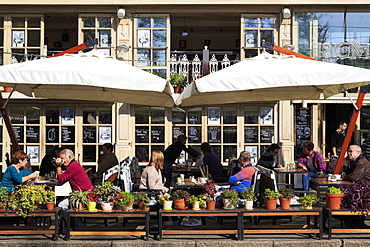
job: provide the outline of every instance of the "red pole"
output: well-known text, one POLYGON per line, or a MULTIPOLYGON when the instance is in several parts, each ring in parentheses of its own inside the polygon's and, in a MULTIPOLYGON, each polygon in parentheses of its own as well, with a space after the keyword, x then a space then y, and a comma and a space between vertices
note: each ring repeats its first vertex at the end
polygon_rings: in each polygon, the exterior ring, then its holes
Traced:
POLYGON ((364 89, 362 87, 361 89, 358 96, 358 98, 356 104, 356 105, 358 109, 354 109, 353 112, 350 122, 347 129, 347 133, 346 134, 342 145, 341 152, 334 171, 334 174, 339 174, 340 170, 341 169, 345 154, 348 148, 355 126, 358 116, 362 107, 362 105, 365 95, 366 94, 364 89))

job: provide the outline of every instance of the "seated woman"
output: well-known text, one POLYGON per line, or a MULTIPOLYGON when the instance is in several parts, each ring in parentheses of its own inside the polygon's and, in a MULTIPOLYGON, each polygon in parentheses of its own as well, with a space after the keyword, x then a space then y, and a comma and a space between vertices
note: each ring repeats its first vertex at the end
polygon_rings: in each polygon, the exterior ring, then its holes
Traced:
POLYGON ((102 174, 109 169, 117 165, 118 165, 119 162, 116 156, 113 152, 113 145, 110 143, 107 143, 103 144, 103 156, 98 159, 98 169, 96 173, 92 174, 92 178, 102 178, 102 174))
POLYGON ((11 165, 6 170, 3 176, 3 179, 1 183, 0 182, 0 187, 7 187, 7 191, 11 191, 14 187, 34 178, 38 175, 37 174, 36 172, 32 173, 28 170, 25 167, 28 160, 27 159, 27 154, 23 151, 18 151, 13 154, 11 165))
POLYGON ((250 163, 251 157, 251 156, 249 152, 248 151, 244 151, 240 153, 239 159, 239 163, 242 165, 243 169, 239 172, 233 176, 232 175, 229 179, 229 183, 232 184, 230 188, 240 192, 244 191, 244 186, 247 190, 251 185, 252 179, 255 172, 255 170, 251 162, 250 163))
POLYGON ((163 192, 168 192, 168 188, 164 187, 162 180, 162 175, 160 170, 163 169, 164 159, 163 153, 160 151, 156 150, 152 152, 150 162, 147 166, 143 171, 141 176, 141 180, 140 184, 139 189, 143 190, 147 190, 163 192))
POLYGON ((277 144, 271 144, 267 149, 262 155, 258 161, 257 164, 263 166, 267 168, 273 168, 275 167, 280 168, 283 167, 279 164, 275 164, 275 156, 277 156, 279 152, 280 148, 281 147, 277 144))
POLYGON ((219 157, 214 154, 210 145, 208 142, 203 142, 200 147, 204 156, 203 157, 203 163, 208 169, 208 171, 212 178, 216 182, 227 182, 227 178, 223 178, 224 176, 223 171, 223 167, 220 161, 219 157))

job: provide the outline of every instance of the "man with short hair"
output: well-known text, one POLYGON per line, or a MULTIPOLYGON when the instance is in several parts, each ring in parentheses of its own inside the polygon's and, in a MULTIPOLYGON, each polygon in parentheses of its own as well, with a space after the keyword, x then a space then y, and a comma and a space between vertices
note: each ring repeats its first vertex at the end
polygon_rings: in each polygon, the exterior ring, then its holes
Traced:
POLYGON ((317 172, 325 172, 326 170, 326 164, 322 155, 317 151, 313 150, 314 148, 314 143, 310 141, 306 141, 308 142, 303 143, 303 150, 301 155, 298 161, 297 166, 298 168, 302 168, 309 172, 302 175, 302 179, 303 191, 308 191, 309 189, 309 181, 312 176, 316 175, 317 172))
POLYGON ((71 187, 73 191, 79 190, 86 191, 93 188, 92 184, 87 174, 83 168, 78 162, 74 160, 74 154, 72 150, 68 149, 64 149, 64 150, 60 152, 59 157, 56 161, 56 170, 57 178, 59 183, 64 183, 68 181, 70 182, 71 187), (65 172, 62 172, 62 165, 66 167, 65 172))
POLYGON ((342 178, 349 181, 354 182, 360 181, 363 182, 370 182, 370 163, 361 153, 361 147, 357 145, 351 145, 348 150, 347 152, 350 163, 344 170, 342 174, 342 178))
POLYGON ((239 163, 242 165, 243 169, 233 176, 232 175, 229 179, 229 183, 232 184, 231 189, 233 189, 239 192, 245 191, 244 190, 244 186, 247 190, 251 185, 253 176, 255 172, 255 169, 250 161, 251 161, 251 156, 249 152, 248 151, 244 151, 240 153, 239 159, 239 163))
POLYGON ((345 132, 347 128, 347 123, 343 121, 341 121, 340 120, 338 129, 333 132, 331 138, 331 144, 333 155, 338 156, 340 155, 341 149, 342 144, 345 136, 345 132))

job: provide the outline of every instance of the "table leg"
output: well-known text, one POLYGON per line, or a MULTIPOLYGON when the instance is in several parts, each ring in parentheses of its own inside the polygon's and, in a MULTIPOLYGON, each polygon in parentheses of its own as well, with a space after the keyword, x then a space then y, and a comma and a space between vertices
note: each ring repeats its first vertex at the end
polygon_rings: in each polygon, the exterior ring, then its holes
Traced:
POLYGON ((150 220, 150 211, 147 211, 146 216, 146 235, 145 240, 147 241, 149 240, 150 220))
POLYGON ((163 237, 162 233, 163 227, 163 222, 162 213, 160 212, 158 212, 158 231, 159 241, 162 241, 162 237, 163 237))
MULTIPOLYGON (((59 231, 58 233, 59 227, 59 216, 58 211, 55 210, 54 214, 55 220, 54 219, 55 229, 54 240, 57 241, 58 241, 59 231)), ((51 219, 50 221, 50 226, 51 224, 51 219)))
POLYGON ((331 240, 332 236, 332 211, 329 209, 326 211, 328 215, 328 239, 331 240))
POLYGON ((323 238, 323 228, 324 230, 323 225, 323 211, 322 209, 319 215, 319 239, 322 240, 323 238))

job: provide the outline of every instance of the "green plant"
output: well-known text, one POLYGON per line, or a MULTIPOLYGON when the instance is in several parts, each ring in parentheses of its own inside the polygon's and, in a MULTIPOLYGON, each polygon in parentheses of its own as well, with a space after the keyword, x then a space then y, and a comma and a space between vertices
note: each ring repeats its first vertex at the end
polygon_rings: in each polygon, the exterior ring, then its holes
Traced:
POLYGON ((329 187, 328 187, 326 192, 328 193, 335 194, 341 194, 343 193, 341 189, 333 186, 329 187))
POLYGON ((31 184, 23 185, 19 185, 12 189, 11 195, 9 198, 12 207, 16 208, 16 212, 19 216, 26 217, 30 212, 34 211, 35 206, 40 203, 43 203, 45 199, 46 190, 46 186, 44 185, 36 185, 32 183, 31 184))
POLYGON ((97 186, 96 190, 97 196, 98 194, 102 201, 103 202, 107 202, 111 201, 112 198, 114 194, 114 189, 113 184, 107 181, 107 182, 102 183, 102 184, 97 186))
POLYGON ((124 207, 131 207, 133 204, 135 199, 133 195, 129 192, 126 192, 120 191, 116 193, 113 198, 113 202, 117 204, 116 205, 124 207))
POLYGON ((223 191, 221 195, 222 197, 223 198, 230 199, 231 203, 231 205, 235 207, 237 206, 237 202, 239 202, 238 193, 236 190, 228 189, 224 191, 223 191))
POLYGON ((174 190, 176 191, 172 192, 172 198, 175 199, 188 199, 190 197, 190 193, 187 191, 180 189, 178 190, 174 190))
POLYGON ((0 202, 4 203, 7 202, 7 201, 9 197, 9 193, 7 191, 7 187, 1 187, 0 190, 0 202))
POLYGON ((278 192, 280 191, 271 190, 268 188, 266 188, 264 192, 265 197, 268 198, 277 198, 281 196, 282 195, 278 192))
POLYGON ((285 198, 293 198, 295 195, 294 190, 286 187, 282 187, 284 188, 279 188, 278 190, 281 195, 280 197, 285 198))
POLYGON ((50 189, 46 191, 45 196, 45 202, 54 202, 56 198, 56 196, 54 190, 50 189))
POLYGON ((187 78, 185 74, 180 74, 177 72, 173 72, 171 73, 170 74, 170 84, 174 87, 184 87, 188 84, 187 82, 187 78))
POLYGON ((189 199, 190 204, 193 205, 197 202, 199 202, 199 206, 202 207, 203 207, 207 204, 206 203, 204 199, 204 195, 202 194, 197 196, 194 195, 190 196, 189 199))
POLYGON ((89 201, 87 195, 88 195, 88 191, 85 191, 77 190, 70 193, 70 203, 71 207, 75 209, 79 209, 81 205, 87 205, 89 201))
POLYGON ((311 206, 319 201, 319 200, 316 195, 305 195, 307 196, 300 197, 298 200, 299 203, 301 203, 303 209, 305 209, 310 206, 311 206))
POLYGON ((169 201, 170 201, 171 197, 169 194, 161 194, 159 195, 158 196, 158 200, 161 205, 165 204, 164 203, 164 202, 169 201))
POLYGON ((253 201, 255 196, 254 190, 254 186, 251 186, 247 189, 246 187, 242 188, 244 189, 241 193, 242 198, 248 201, 253 201))
POLYGON ((148 203, 152 200, 148 197, 147 193, 143 192, 139 192, 134 195, 135 199, 135 203, 143 202, 146 203, 148 203))

